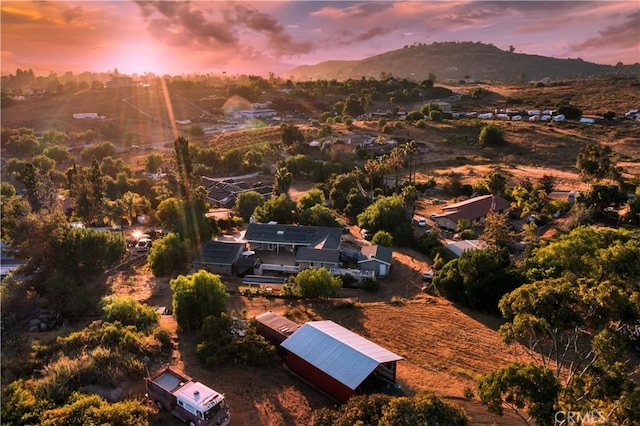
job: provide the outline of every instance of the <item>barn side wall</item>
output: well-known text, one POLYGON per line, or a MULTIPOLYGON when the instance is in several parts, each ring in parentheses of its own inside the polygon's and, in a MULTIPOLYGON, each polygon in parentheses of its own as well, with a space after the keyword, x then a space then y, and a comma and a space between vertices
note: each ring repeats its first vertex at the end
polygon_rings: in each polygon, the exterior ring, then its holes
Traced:
POLYGON ((289 352, 286 359, 286 363, 290 370, 299 375, 342 403, 346 403, 355 393, 354 391, 301 358, 294 354, 289 352))

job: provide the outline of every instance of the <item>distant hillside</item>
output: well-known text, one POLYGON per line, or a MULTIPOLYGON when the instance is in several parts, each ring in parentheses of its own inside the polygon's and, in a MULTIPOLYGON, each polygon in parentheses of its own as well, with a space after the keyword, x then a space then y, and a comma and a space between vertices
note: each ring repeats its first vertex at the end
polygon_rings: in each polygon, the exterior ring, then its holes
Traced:
POLYGON ((553 80, 575 78, 584 78, 612 74, 640 75, 640 64, 613 66, 586 62, 581 59, 562 59, 505 51, 488 44, 468 42, 445 42, 427 45, 423 44, 413 45, 357 61, 327 61, 316 65, 298 66, 282 76, 298 80, 319 79, 359 79, 364 76, 378 78, 383 72, 397 77, 423 80, 428 78, 429 73, 434 73, 439 81, 454 79, 494 80, 514 83, 523 77, 527 81, 549 78, 553 80))

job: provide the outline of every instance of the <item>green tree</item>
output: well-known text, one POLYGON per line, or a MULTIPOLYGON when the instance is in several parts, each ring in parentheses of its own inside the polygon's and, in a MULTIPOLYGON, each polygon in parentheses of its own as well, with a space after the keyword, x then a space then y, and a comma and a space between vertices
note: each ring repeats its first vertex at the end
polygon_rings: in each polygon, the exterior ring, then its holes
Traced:
POLYGON ((379 245, 387 247, 392 247, 393 242, 393 238, 391 234, 390 233, 383 230, 380 230, 375 233, 372 239, 372 244, 377 245, 379 245))
POLYGON ((360 99, 356 95, 351 94, 346 100, 344 109, 342 112, 343 115, 347 115, 353 117, 358 117, 364 113, 364 108, 360 99))
POLYGON ((178 324, 182 329, 189 330, 197 330, 202 327, 203 321, 207 316, 219 317, 226 309, 226 302, 229 296, 226 290, 225 284, 221 281, 220 276, 201 270, 193 274, 187 276, 181 275, 170 281, 170 286, 173 293, 173 301, 172 303, 174 315, 178 324))
POLYGON ((236 199, 235 207, 238 214, 241 217, 246 221, 244 222, 249 222, 250 218, 253 214, 256 208, 263 205, 265 201, 264 197, 259 193, 255 191, 246 191, 239 194, 236 199))
POLYGON ((97 160, 94 158, 90 168, 81 167, 69 169, 72 171, 68 175, 71 181, 71 187, 70 194, 75 204, 75 214, 87 224, 99 223, 99 220, 102 219, 106 204, 106 180, 97 160))
POLYGON ((317 188, 311 188, 308 192, 304 194, 298 199, 297 206, 298 210, 301 211, 308 209, 316 205, 324 205, 325 199, 324 192, 317 188))
POLYGON ((496 249, 506 249, 514 242, 515 238, 514 233, 509 228, 507 214, 505 213, 498 213, 491 211, 486 215, 483 231, 479 238, 489 247, 496 249))
POLYGON ((274 175, 274 192, 276 195, 287 194, 293 182, 293 174, 285 167, 278 167, 274 175))
POLYGON ((437 110, 433 110, 429 112, 429 119, 434 122, 440 122, 442 121, 444 117, 443 112, 437 110))
POLYGON ((156 220, 165 229, 177 233, 182 240, 189 240, 192 246, 198 246, 200 242, 210 239, 213 232, 205 215, 207 208, 206 203, 200 199, 196 199, 189 201, 184 201, 174 197, 165 199, 161 202, 156 210, 156 220))
POLYGON ((343 283, 339 277, 332 277, 326 268, 308 268, 301 271, 296 275, 295 282, 297 286, 295 290, 299 296, 307 298, 332 297, 337 295, 343 283))
POLYGON ((576 162, 576 166, 580 173, 582 180, 589 183, 596 183, 607 177, 614 177, 615 173, 615 163, 613 159, 613 154, 612 150, 609 146, 597 144, 589 144, 584 146, 579 150, 576 162))
POLYGON ((418 121, 419 120, 424 119, 425 116, 424 115, 422 112, 415 110, 414 111, 410 111, 406 116, 407 121, 414 122, 418 121))
POLYGON ((262 205, 257 207, 254 212, 254 215, 257 221, 261 223, 267 223, 271 221, 275 221, 279 223, 293 223, 296 209, 296 204, 291 200, 289 196, 285 194, 280 195, 267 201, 262 205))
POLYGON ((355 173, 350 173, 346 174, 337 175, 331 184, 329 194, 329 199, 331 202, 332 207, 339 211, 343 211, 347 204, 347 197, 353 188, 357 188, 357 179, 355 173))
POLYGON ((501 129, 493 124, 489 124, 491 125, 484 126, 480 132, 479 136, 478 143, 483 146, 497 146, 505 144, 504 137, 501 129))
POLYGON ((283 146, 288 147, 295 146, 305 141, 304 135, 300 129, 295 124, 291 123, 282 123, 280 129, 281 127, 281 139, 283 146))
POLYGON ((358 215, 358 226, 376 232, 380 230, 385 230, 389 232, 393 232, 399 224, 407 222, 405 214, 404 202, 400 194, 387 197, 379 197, 373 204, 366 208, 364 212, 358 215))
POLYGON ((31 163, 25 163, 23 169, 19 174, 18 179, 24 184, 27 198, 34 212, 38 212, 42 210, 54 210, 59 206, 56 197, 56 192, 53 183, 49 174, 39 172, 37 168, 31 163))
POLYGON ((505 343, 526 342, 525 348, 541 366, 552 369, 554 376, 560 380, 563 386, 561 405, 577 409, 619 399, 628 383, 630 373, 621 362, 625 350, 621 333, 625 325, 636 323, 640 314, 640 296, 637 291, 628 291, 619 282, 558 278, 526 284, 504 296, 500 303, 500 308, 507 322, 500 327, 500 333, 505 343))
POLYGON ((582 115, 582 110, 578 107, 574 105, 568 104, 562 104, 557 107, 557 113, 563 115, 568 119, 579 119, 582 115))
POLYGON ((148 259, 151 270, 155 276, 166 276, 175 271, 183 272, 187 269, 188 263, 191 257, 191 248, 186 241, 181 240, 179 235, 173 233, 169 233, 161 239, 154 241, 149 253, 148 259))
POLYGON ((68 276, 74 276, 78 278, 86 278, 95 276, 123 259, 127 245, 122 234, 106 231, 97 231, 85 228, 68 228, 62 239, 53 241, 53 252, 57 254, 53 257, 54 267, 68 276))
POLYGON ((490 173, 485 179, 485 183, 491 194, 498 195, 504 195, 506 190, 507 178, 501 172, 496 170, 490 173))
POLYGON ((460 302, 474 309, 491 312, 498 312, 498 303, 503 295, 516 288, 521 279, 510 260, 508 254, 505 250, 477 249, 463 252, 460 258, 453 260, 440 269, 434 277, 433 283, 439 292, 451 301, 460 302))
POLYGON ((94 159, 98 161, 102 161, 106 157, 117 157, 117 152, 115 146, 110 142, 104 142, 99 144, 95 144, 89 147, 83 149, 80 154, 82 159, 86 163, 94 159))
POLYGON ((340 222, 331 210, 323 205, 317 204, 308 209, 301 210, 298 214, 298 223, 301 225, 312 226, 335 227, 340 226, 340 222))
POLYGON ((55 145, 56 146, 51 146, 44 149, 43 154, 48 157, 52 159, 57 163, 62 163, 70 159, 70 155, 67 149, 61 146, 55 145))
POLYGON ((145 171, 148 173, 158 173, 160 164, 164 161, 163 155, 157 154, 151 154, 146 156, 145 161, 145 171))
POLYGON ((532 418, 536 420, 538 425, 551 423, 556 411, 555 407, 561 387, 552 370, 534 364, 512 363, 506 367, 488 374, 478 380, 477 385, 481 401, 488 406, 490 412, 502 416, 505 409, 518 415, 527 425, 532 418), (526 408, 530 416, 528 416, 522 411, 526 408))
POLYGON ((174 142, 174 157, 176 164, 176 171, 178 178, 178 182, 180 186, 180 190, 179 194, 186 200, 190 200, 192 187, 195 182, 195 178, 193 174, 193 160, 191 151, 189 147, 189 140, 181 135, 174 142))

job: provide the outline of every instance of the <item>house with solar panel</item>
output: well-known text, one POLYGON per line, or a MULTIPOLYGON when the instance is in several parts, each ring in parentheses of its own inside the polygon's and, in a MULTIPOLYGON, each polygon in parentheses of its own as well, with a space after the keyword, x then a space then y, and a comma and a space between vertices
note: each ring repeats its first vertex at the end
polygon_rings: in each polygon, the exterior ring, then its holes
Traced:
POLYGON ((277 253, 284 252, 293 252, 298 248, 305 247, 320 250, 335 250, 340 248, 342 237, 341 228, 310 226, 302 226, 286 224, 268 223, 250 223, 243 239, 250 244, 251 250, 260 251, 272 251, 277 253))
POLYGON ((244 243, 231 242, 210 240, 203 243, 199 251, 195 256, 192 262, 194 270, 203 269, 212 273, 230 276, 237 272, 237 263, 240 259, 245 247, 244 243))
MULTIPOLYGON (((339 402, 345 403, 354 395, 365 393, 368 387, 379 393, 382 384, 388 389, 398 390, 396 382, 396 364, 402 357, 341 326, 333 321, 311 321, 294 330, 280 345, 285 351, 285 363, 288 369, 339 402)), ((285 324, 270 315, 264 317, 263 329, 270 323, 279 326, 285 324)), ((277 331, 267 334, 272 338, 277 335, 277 331)), ((290 330, 290 325, 284 325, 290 330)))

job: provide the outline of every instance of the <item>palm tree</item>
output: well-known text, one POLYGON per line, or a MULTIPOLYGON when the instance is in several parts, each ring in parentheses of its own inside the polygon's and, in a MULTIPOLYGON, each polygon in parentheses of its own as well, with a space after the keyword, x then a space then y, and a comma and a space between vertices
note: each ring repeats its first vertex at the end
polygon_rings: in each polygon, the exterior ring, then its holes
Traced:
POLYGON ((372 159, 368 159, 364 166, 364 170, 369 176, 371 191, 370 196, 373 203, 374 189, 374 177, 380 173, 381 169, 381 165, 379 161, 372 159))
POLYGON ((394 148, 391 153, 388 157, 387 162, 389 169, 395 171, 395 192, 398 193, 399 191, 399 171, 404 165, 404 157, 403 150, 399 148, 394 148))
POLYGON ((410 221, 413 216, 415 203, 418 198, 418 191, 413 185, 409 185, 402 188, 401 196, 405 205, 405 209, 407 217, 410 221))
POLYGON ((413 161, 413 156, 418 153, 418 150, 416 144, 414 140, 410 140, 412 141, 407 142, 404 147, 404 154, 409 157, 409 184, 413 183, 412 171, 413 161))
POLYGON ((285 167, 278 167, 275 173, 274 178, 274 190, 276 195, 284 194, 288 194, 288 191, 291 186, 293 182, 293 174, 285 167))

